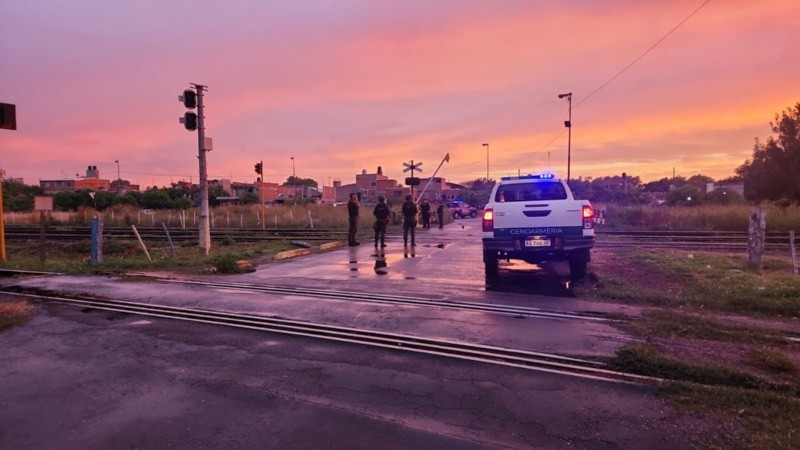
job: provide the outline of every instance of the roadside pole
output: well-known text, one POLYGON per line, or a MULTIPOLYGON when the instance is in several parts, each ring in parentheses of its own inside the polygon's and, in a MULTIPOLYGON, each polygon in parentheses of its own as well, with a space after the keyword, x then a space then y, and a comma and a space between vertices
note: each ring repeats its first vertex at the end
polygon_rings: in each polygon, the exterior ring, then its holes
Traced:
POLYGON ((4 223, 5 217, 4 219, 3 195, 3 179, 0 173, 0 261, 5 262, 7 259, 6 255, 5 236, 4 223))
POLYGON ((428 183, 425 186, 421 192, 420 192, 416 202, 417 204, 422 199, 424 194, 430 185, 433 179, 436 175, 442 166, 445 162, 449 162, 450 158, 449 156, 449 152, 448 152, 440 163, 436 170, 435 171, 429 179, 428 183))
POLYGON ((53 210, 53 197, 47 196, 34 196, 34 210, 40 212, 40 262, 44 264, 46 257, 46 232, 47 214, 53 210))
POLYGON ((209 255, 211 246, 209 215, 208 187, 205 136, 203 96, 203 91, 207 88, 203 85, 195 84, 197 95, 198 121, 198 145, 199 173, 200 179, 199 183, 200 193, 200 218, 199 231, 200 251, 205 255, 209 255))

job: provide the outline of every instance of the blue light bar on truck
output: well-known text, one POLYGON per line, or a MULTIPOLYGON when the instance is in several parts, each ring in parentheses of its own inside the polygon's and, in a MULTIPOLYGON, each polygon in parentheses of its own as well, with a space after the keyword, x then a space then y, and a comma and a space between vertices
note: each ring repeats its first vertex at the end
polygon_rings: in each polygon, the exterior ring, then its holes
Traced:
POLYGON ((544 173, 542 174, 535 174, 537 175, 530 174, 523 176, 513 176, 501 177, 501 181, 513 180, 536 179, 555 179, 555 174, 549 173, 544 173))

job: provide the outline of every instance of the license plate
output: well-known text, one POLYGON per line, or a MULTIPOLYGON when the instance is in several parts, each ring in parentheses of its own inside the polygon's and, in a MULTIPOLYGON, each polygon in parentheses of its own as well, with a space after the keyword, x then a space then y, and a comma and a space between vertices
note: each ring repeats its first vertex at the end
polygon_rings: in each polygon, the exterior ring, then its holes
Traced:
POLYGON ((525 247, 550 247, 550 239, 542 237, 528 237, 524 242, 525 247))

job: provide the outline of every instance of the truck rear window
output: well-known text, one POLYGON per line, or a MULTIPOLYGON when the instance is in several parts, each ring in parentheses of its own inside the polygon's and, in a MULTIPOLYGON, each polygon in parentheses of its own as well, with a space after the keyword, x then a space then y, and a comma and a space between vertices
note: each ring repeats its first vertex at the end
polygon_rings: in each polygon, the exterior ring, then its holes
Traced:
POLYGON ((502 185, 498 189, 494 201, 497 202, 512 202, 529 201, 552 200, 562 200, 567 199, 567 194, 561 182, 555 181, 540 181, 536 182, 502 185))

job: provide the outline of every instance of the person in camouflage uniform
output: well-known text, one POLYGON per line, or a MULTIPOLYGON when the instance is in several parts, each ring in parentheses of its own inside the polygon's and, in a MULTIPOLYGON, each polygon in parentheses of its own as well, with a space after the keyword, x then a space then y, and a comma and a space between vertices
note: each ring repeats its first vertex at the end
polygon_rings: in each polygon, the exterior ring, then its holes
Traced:
POLYGON ((374 207, 373 213, 376 219, 374 227, 375 233, 375 245, 376 249, 379 245, 382 247, 386 247, 385 240, 387 226, 390 214, 391 213, 384 196, 378 196, 378 204, 374 207))

